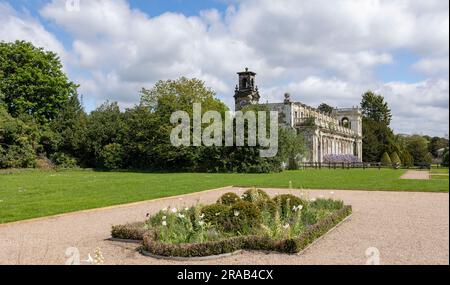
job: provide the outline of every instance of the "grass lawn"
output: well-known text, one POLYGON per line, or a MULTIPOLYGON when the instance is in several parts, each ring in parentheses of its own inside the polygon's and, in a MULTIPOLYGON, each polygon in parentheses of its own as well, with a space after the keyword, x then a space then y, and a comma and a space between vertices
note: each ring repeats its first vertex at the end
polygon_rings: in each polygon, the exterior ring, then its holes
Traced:
POLYGON ((432 168, 431 171, 432 174, 449 174, 449 169, 447 168, 432 168))
POLYGON ((448 181, 449 180, 449 176, 448 175, 444 175, 440 174, 442 175, 431 175, 431 179, 446 180, 448 181))
POLYGON ((0 173, 0 223, 4 223, 38 217, 121 204, 196 192, 231 185, 246 187, 269 187, 288 188, 291 180, 293 188, 318 189, 344 189, 439 192, 448 192, 449 188, 448 179, 424 180, 400 180, 403 170, 384 169, 380 170, 374 169, 334 170, 324 169, 320 170, 310 169, 302 171, 287 171, 282 173, 264 174, 206 174, 196 173, 162 174, 122 172, 97 172, 89 170, 75 170, 55 172, 46 172, 34 170, 25 170, 10 174, 0 173))

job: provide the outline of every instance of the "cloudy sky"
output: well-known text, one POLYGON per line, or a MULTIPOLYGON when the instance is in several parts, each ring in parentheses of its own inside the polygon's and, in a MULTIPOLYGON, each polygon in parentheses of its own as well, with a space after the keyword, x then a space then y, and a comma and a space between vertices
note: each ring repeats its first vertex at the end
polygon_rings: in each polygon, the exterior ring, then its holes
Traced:
POLYGON ((394 115, 392 127, 398 133, 418 133, 443 136, 449 133, 449 5, 448 0, 370 0, 340 1, 318 0, 305 1, 295 0, 128 0, 0 0, 0 41, 23 39, 58 53, 63 61, 65 70, 73 81, 81 85, 80 90, 88 112, 106 100, 117 101, 124 107, 130 107, 139 101, 138 91, 143 87, 150 88, 158 79, 175 79, 181 76, 200 78, 216 91, 219 97, 232 108, 236 73, 247 67, 258 73, 257 81, 264 101, 274 102, 281 101, 285 92, 289 92, 294 99, 315 106, 323 102, 340 107, 359 105, 362 92, 370 89, 384 95, 391 107, 394 115))

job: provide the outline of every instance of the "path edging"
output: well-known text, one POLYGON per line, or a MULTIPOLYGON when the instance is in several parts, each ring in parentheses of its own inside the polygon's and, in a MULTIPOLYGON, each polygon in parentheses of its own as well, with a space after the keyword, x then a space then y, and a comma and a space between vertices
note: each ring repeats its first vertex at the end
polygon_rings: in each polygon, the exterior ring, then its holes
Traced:
POLYGON ((34 222, 41 221, 49 219, 55 219, 60 218, 71 215, 87 213, 94 213, 100 211, 112 209, 123 208, 140 205, 145 203, 152 202, 162 201, 166 200, 192 196, 197 195, 201 193, 206 193, 224 190, 229 189, 234 187, 232 186, 227 186, 223 187, 214 189, 206 190, 184 194, 153 199, 124 204, 120 204, 111 206, 89 209, 84 210, 53 215, 35 218, 24 220, 12 222, 8 223, 0 224, 0 228, 10 226, 29 223, 34 222))

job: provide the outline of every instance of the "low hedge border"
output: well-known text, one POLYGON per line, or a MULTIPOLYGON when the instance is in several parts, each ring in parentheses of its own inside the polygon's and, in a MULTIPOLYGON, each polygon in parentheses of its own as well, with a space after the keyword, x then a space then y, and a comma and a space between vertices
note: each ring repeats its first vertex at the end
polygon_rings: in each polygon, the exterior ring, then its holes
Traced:
POLYGON ((142 241, 144 237, 145 232, 147 231, 144 227, 144 223, 142 222, 138 222, 140 223, 136 223, 121 225, 116 225, 112 227, 111 236, 113 237, 109 240, 116 241, 126 241, 131 242, 142 241))
POLYGON ((167 257, 171 258, 176 257, 186 258, 207 257, 215 257, 240 251, 241 250, 251 250, 273 252, 278 252, 290 254, 300 253, 316 240, 332 229, 349 216, 352 212, 352 206, 344 206, 343 208, 334 213, 330 216, 318 222, 309 228, 297 238, 281 240, 273 240, 267 237, 255 236, 243 236, 230 238, 225 240, 202 243, 190 244, 175 244, 165 243, 158 241, 158 233, 153 230, 146 231, 143 235, 143 244, 142 251, 148 255, 152 256, 167 257))
POLYGON ((139 250, 142 255, 153 258, 161 260, 177 261, 182 262, 188 262, 186 261, 193 262, 202 261, 215 260, 228 257, 237 255, 242 254, 243 250, 238 250, 234 252, 230 253, 226 253, 218 255, 205 256, 191 257, 174 257, 155 255, 145 251, 142 246, 139 250))

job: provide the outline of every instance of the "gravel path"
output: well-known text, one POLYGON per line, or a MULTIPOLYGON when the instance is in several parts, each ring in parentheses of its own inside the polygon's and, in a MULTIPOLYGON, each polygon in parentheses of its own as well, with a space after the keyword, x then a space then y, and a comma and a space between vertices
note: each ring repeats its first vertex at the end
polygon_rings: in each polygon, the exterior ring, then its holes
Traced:
MULTIPOLYGON (((218 260, 198 262, 204 264, 365 264, 367 259, 365 253, 367 248, 375 247, 379 250, 381 264, 449 264, 449 193, 382 192, 368 191, 335 191, 334 195, 328 190, 305 191, 309 197, 332 196, 353 205, 354 212, 351 218, 326 236, 301 255, 267 254, 255 252, 248 252, 218 260)), ((147 213, 154 213, 167 206, 181 207, 191 205, 199 201, 203 203, 213 202, 223 193, 231 189, 222 189, 216 191, 212 191, 185 196, 181 199, 177 197, 110 208, 70 214, 66 215, 4 225, 0 225, 0 264, 65 264, 67 259, 65 255, 67 247, 75 247, 79 250, 82 262, 87 259, 89 253, 93 254, 96 248, 100 248, 107 264, 177 264, 172 261, 158 260, 140 255, 136 250, 138 245, 107 241, 111 225, 144 220, 147 213)), ((270 194, 290 192, 299 193, 295 190, 283 190, 269 189, 270 194)), ((241 189, 231 188, 238 193, 241 189)), ((187 261, 180 264, 192 264, 187 261)))
POLYGON ((428 180, 430 179, 430 175, 429 171, 422 171, 408 170, 405 174, 401 176, 401 179, 405 179, 420 180, 428 180))

